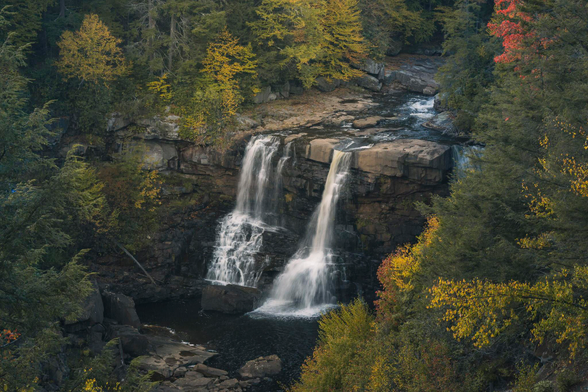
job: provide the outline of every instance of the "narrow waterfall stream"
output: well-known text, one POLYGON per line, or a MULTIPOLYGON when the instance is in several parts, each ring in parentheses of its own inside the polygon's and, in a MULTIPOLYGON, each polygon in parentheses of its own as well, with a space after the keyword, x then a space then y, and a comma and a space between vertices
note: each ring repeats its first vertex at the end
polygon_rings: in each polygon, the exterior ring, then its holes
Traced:
POLYGON ((286 266, 284 272, 276 279, 268 301, 255 312, 279 315, 304 316, 312 316, 318 314, 327 307, 336 303, 330 291, 330 281, 329 277, 332 264, 332 252, 330 248, 331 244, 335 217, 335 209, 348 173, 352 155, 351 153, 334 150, 334 154, 326 182, 321 202, 315 211, 307 232, 307 240, 290 260, 286 266))
POLYGON ((273 159, 278 151, 280 144, 280 139, 274 136, 259 136, 251 139, 245 152, 238 185, 237 202, 235 209, 221 220, 217 234, 216 245, 211 265, 207 274, 206 279, 216 282, 255 287, 263 270, 263 260, 257 260, 256 256, 261 248, 264 231, 278 230, 275 225, 279 222, 276 216, 278 186, 281 181, 281 172, 287 157, 281 158, 278 170, 273 168, 273 159))

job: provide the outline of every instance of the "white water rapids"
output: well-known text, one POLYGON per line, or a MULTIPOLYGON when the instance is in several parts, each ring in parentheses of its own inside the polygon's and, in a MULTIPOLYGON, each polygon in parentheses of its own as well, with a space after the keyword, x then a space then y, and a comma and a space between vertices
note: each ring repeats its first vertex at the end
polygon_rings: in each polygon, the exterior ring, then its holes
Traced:
POLYGON ((335 150, 326 182, 321 202, 314 213, 311 223, 308 228, 308 240, 289 261, 281 275, 276 279, 268 301, 255 312, 277 315, 294 316, 312 316, 317 314, 334 303, 333 296, 330 292, 330 276, 332 261, 331 245, 335 218, 335 209, 347 176, 352 154, 335 150))

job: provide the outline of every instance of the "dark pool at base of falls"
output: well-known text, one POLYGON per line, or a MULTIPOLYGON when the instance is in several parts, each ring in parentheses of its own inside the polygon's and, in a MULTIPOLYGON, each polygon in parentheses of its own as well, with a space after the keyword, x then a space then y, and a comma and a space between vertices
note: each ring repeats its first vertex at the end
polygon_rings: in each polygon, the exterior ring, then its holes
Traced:
POLYGON ((300 376, 300 368, 305 359, 312 354, 318 335, 318 318, 284 318, 255 315, 230 315, 213 312, 202 312, 200 306, 200 299, 192 299, 139 305, 137 311, 143 324, 164 326, 173 329, 178 337, 184 341, 195 344, 201 344, 219 353, 208 361, 208 365, 229 371, 231 376, 236 376, 238 369, 248 361, 259 357, 275 354, 282 359, 282 371, 279 375, 271 376, 272 381, 265 381, 247 390, 255 392, 271 392, 284 390, 279 385, 291 385, 300 376))

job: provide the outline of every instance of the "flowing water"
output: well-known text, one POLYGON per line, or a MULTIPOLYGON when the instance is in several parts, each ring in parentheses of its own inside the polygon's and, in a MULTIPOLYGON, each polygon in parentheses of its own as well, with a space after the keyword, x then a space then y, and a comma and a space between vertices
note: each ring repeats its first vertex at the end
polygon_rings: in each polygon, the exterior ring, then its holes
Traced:
POLYGON ((281 172, 287 159, 281 158, 277 170, 274 169, 273 160, 279 149, 280 139, 274 136, 259 136, 251 139, 246 149, 239 180, 236 206, 234 210, 222 219, 219 226, 213 259, 206 278, 214 282, 227 283, 255 287, 260 277, 265 261, 256 259, 262 245, 264 232, 278 230, 276 213, 278 192, 281 187, 281 172))
POLYGON ((352 154, 335 150, 326 182, 321 202, 314 214, 308 229, 309 236, 306 242, 289 261, 284 271, 275 281, 269 299, 257 312, 277 315, 310 316, 316 315, 336 301, 330 290, 330 275, 332 264, 332 253, 331 246, 335 215, 335 209, 347 176, 352 154))

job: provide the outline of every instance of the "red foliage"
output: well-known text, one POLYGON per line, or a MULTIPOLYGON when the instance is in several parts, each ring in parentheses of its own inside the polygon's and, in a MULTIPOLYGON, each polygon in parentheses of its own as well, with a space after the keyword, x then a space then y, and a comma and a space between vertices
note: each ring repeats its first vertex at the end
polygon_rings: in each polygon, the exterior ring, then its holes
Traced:
MULTIPOLYGON (((495 57, 495 62, 500 63, 510 63, 521 59, 521 52, 525 47, 526 42, 535 37, 535 33, 531 29, 533 18, 526 13, 521 11, 522 0, 496 0, 495 5, 496 13, 498 17, 504 19, 491 22, 488 25, 491 34, 503 40, 504 53, 495 57)), ((537 46, 537 43, 532 43, 531 46, 537 46)))
POLYGON ((0 332, 0 347, 11 343, 17 340, 20 336, 20 334, 15 330, 13 331, 5 329, 1 331, 0 332))

